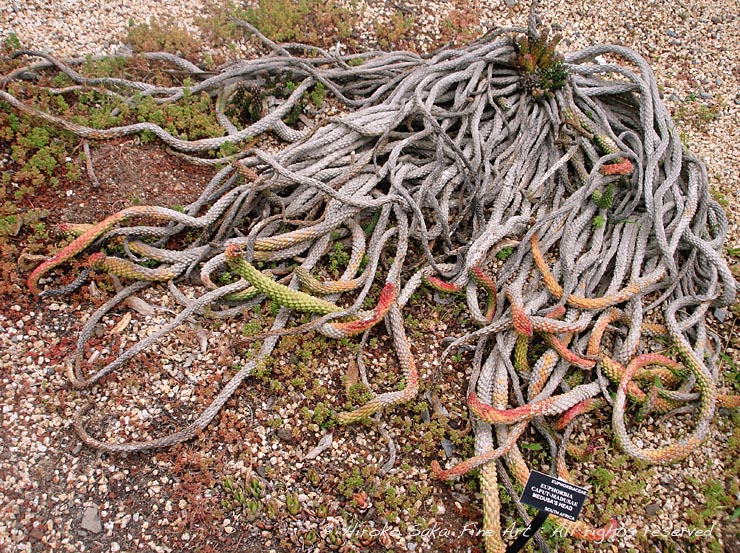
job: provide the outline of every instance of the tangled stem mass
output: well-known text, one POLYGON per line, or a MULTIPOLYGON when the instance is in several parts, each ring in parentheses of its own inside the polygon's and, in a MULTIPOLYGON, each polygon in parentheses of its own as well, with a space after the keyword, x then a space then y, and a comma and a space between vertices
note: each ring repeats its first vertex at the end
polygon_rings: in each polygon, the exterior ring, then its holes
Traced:
MULTIPOLYGON (((405 389, 379 394, 355 412, 339 414, 338 421, 347 424, 414 397, 420 382, 403 325, 402 308, 422 282, 446 293, 462 293, 478 329, 456 339, 448 351, 470 342, 476 344, 468 400, 475 423, 476 457, 446 469, 432 462, 438 478, 452 478, 480 465, 487 529, 500 528, 495 459, 502 458, 510 474, 521 483, 530 473, 516 442, 531 422, 542 435, 563 478, 565 442, 578 415, 594 409, 611 409, 616 439, 630 456, 660 463, 683 458, 706 437, 718 402, 733 406, 733 398, 717 395, 719 342, 705 324, 708 306, 731 304, 736 284, 721 254, 727 231, 726 215, 710 195, 704 166, 684 148, 658 93, 653 71, 637 53, 620 46, 594 46, 561 59, 547 36, 530 29, 502 29, 462 48, 444 50, 426 59, 407 52, 373 53, 342 57, 311 48, 312 55, 295 56, 296 45, 280 46, 263 39, 273 51, 265 57, 236 63, 198 81, 189 91, 213 95, 224 136, 187 142, 146 121, 99 131, 47 114, 0 90, 0 101, 87 138, 101 139, 149 131, 192 162, 209 163, 198 155, 270 130, 292 143, 273 154, 253 148, 236 155, 219 170, 197 200, 181 211, 149 206, 128 208, 89 228, 30 275, 28 288, 43 295, 71 291, 82 279, 63 289, 40 291, 40 278, 86 251, 116 241, 125 244, 122 257, 92 253, 88 265, 135 281, 93 314, 81 332, 70 377, 77 387, 88 386, 122 365, 195 313, 230 316, 265 296, 283 306, 255 359, 242 368, 197 419, 177 433, 150 441, 120 444, 98 441, 86 432, 78 414, 74 424, 85 443, 112 453, 166 447, 187 440, 206 426, 257 364, 270 354, 294 311, 313 313, 317 318, 308 326, 334 338, 366 332, 384 319, 404 374, 405 389), (95 324, 121 301, 154 281, 167 281, 184 308, 170 323, 133 346, 91 376, 83 375, 83 351, 95 324), (627 400, 664 413, 690 402, 699 404, 693 431, 670 447, 640 448, 628 435, 624 417, 627 400), (291 95, 254 123, 239 130, 223 108, 238 88, 288 78, 299 83, 291 95), (289 127, 282 120, 317 82, 346 106, 346 113, 302 132, 289 127), (353 248, 344 273, 336 281, 321 281, 333 241, 349 237, 353 248), (178 293, 173 283, 196 268, 207 291, 193 301, 178 293), (377 309, 360 310, 379 274, 386 278, 377 309), (255 267, 255 261, 294 273, 282 284, 255 267), (661 335, 674 345, 678 360, 653 354, 661 335), (217 287, 214 276, 228 269, 243 279, 217 287), (120 226, 142 216, 150 225, 120 226), (513 245, 512 254, 500 261, 496 254, 513 245)), ((87 79, 73 68, 80 60, 62 62, 45 55, 35 70, 57 68, 81 87, 102 86, 121 94, 151 96, 158 103, 177 102, 186 91, 120 79, 87 79)), ((613 521, 601 529, 561 520, 578 536, 597 540, 615 529, 613 521)), ((200 69, 172 54, 156 53, 147 56, 201 76, 200 69)), ((488 551, 504 550, 499 532, 486 536, 488 551)), ((23 73, 19 70, 3 79, 4 85, 23 73)))

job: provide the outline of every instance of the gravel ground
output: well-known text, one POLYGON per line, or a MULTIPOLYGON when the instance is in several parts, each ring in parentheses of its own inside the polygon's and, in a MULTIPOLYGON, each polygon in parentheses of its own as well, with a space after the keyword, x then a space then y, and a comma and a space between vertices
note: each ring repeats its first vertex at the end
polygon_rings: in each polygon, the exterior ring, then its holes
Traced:
MULTIPOLYGON (((219 551, 263 550, 311 549, 299 541, 312 529, 324 535, 342 506, 333 505, 323 526, 312 517, 287 517, 270 526, 250 525, 247 518, 222 504, 228 481, 282 482, 265 492, 280 506, 286 505, 288 491, 295 490, 304 511, 317 512, 325 489, 306 485, 314 465, 304 456, 326 433, 295 414, 301 407, 300 382, 285 378, 287 402, 263 383, 236 396, 203 436, 170 452, 124 458, 97 454, 81 447, 68 419, 83 396, 67 386, 64 358, 74 345, 75 330, 92 309, 90 303, 59 302, 19 303, 0 309, 0 438, 0 548, 11 551, 157 551, 208 550, 216 544, 219 551), (275 419, 287 421, 276 429, 275 419)), ((662 91, 694 153, 706 161, 711 186, 726 197, 730 228, 729 247, 740 247, 740 92, 740 18, 736 0, 697 0, 685 2, 591 0, 587 2, 541 2, 543 21, 562 25, 565 52, 596 43, 619 43, 633 48, 650 60, 662 91)), ((222 345, 240 332, 235 324, 207 330, 194 325, 159 345, 147 363, 141 362, 132 375, 94 392, 92 399, 105 416, 92 431, 115 436, 127 425, 131 439, 172 430, 191 406, 204 404, 228 376, 223 366, 236 361, 222 345), (206 377, 213 389, 193 385, 206 377)), ((46 1, 11 0, 0 5, 0 40, 13 31, 24 46, 61 56, 110 53, 120 50, 129 22, 170 16, 196 35, 199 31, 192 19, 206 10, 205 2, 188 0, 46 1)), ((723 471, 733 427, 727 415, 720 415, 708 441, 685 462, 658 470, 646 483, 647 506, 628 510, 619 520, 627 532, 618 542, 602 546, 616 551, 635 544, 629 532, 664 532, 683 527, 680 513, 705 500, 701 482, 723 471)), ((353 467, 383 464, 387 454, 383 437, 374 427, 338 431, 318 467, 334 473, 331 486, 353 467)), ((454 527, 449 516, 475 522, 477 500, 463 486, 439 489, 418 499, 431 524, 454 527)), ((427 51, 437 44, 444 18, 463 3, 408 0, 403 5, 425 31, 414 37, 414 47, 427 51)), ((346 357, 328 351, 315 375, 327 390, 321 401, 341 403, 346 357)), ((526 12, 520 1, 479 1, 482 27, 526 23, 526 12)), ((364 43, 374 46, 376 21, 388 21, 395 9, 393 1, 359 1, 364 20, 359 32, 364 43)), ((118 337, 117 348, 156 327, 160 313, 156 312, 120 330, 119 319, 106 319, 100 334, 118 337)), ((435 338, 445 335, 445 322, 430 321, 426 339, 418 335, 419 364, 428 375, 437 367, 435 338)), ((406 463, 397 491, 402 494, 412 485, 431 485, 426 467, 399 454, 399 464, 406 463)), ((712 536, 729 552, 738 540, 737 527, 727 524, 727 514, 718 513, 712 536)), ((414 537, 407 531, 390 536, 395 550, 429 550, 435 536, 414 537)), ((730 356, 740 364, 740 340, 734 337, 733 315, 715 325, 730 356)), ((382 339, 369 356, 376 367, 392 362, 382 339)), ((453 552, 482 546, 477 538, 469 544, 455 536, 445 542, 453 552)), ((153 293, 144 299, 167 310, 167 300, 153 293)), ((288 371, 288 353, 277 361, 279 371, 288 371)), ((401 444, 406 439, 401 428, 389 428, 401 444)), ((461 397, 464 384, 446 390, 461 397)), ((244 43, 236 51, 247 53, 251 47, 244 43)), ((461 400, 457 415, 464 424, 461 400)), ((671 539, 659 542, 669 548, 671 539)))

